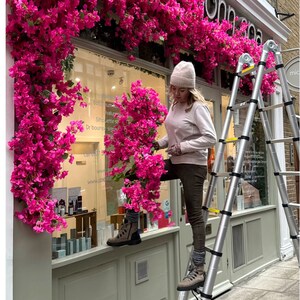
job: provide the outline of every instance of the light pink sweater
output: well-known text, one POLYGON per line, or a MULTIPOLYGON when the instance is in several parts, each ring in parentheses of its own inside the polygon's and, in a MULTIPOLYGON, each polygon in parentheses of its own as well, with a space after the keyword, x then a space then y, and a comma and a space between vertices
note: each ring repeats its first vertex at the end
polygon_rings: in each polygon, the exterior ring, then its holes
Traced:
POLYGON ((208 148, 212 148, 215 144, 217 139, 215 129, 208 108, 200 102, 196 101, 193 105, 192 109, 188 112, 184 112, 188 105, 185 103, 178 103, 173 107, 171 107, 165 121, 165 124, 167 135, 158 141, 160 148, 164 149, 165 148, 170 147, 175 144, 180 144, 182 155, 178 156, 172 156, 171 159, 172 163, 177 164, 186 164, 207 165, 207 158, 208 148))

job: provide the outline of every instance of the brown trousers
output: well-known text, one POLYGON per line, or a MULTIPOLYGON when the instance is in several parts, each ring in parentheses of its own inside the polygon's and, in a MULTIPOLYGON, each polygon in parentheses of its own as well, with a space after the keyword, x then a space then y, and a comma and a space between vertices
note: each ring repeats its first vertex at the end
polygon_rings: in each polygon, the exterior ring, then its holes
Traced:
POLYGON ((165 162, 165 168, 168 172, 161 177, 161 181, 164 181, 178 179, 182 182, 184 194, 184 199, 186 207, 188 218, 192 228, 193 236, 193 240, 194 250, 201 252, 205 252, 205 226, 203 217, 202 212, 203 190, 203 186, 207 175, 207 166, 203 166, 191 164, 172 164, 171 160, 167 159, 165 162))

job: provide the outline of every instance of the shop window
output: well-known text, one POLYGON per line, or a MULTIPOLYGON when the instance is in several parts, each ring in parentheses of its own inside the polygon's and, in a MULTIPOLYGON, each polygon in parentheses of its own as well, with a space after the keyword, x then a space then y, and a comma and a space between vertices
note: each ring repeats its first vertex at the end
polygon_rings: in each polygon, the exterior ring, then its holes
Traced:
MULTIPOLYGON (((183 50, 180 54, 180 61, 182 60, 192 62, 195 68, 196 75, 197 77, 205 79, 204 76, 205 67, 204 67, 203 63, 199 62, 200 61, 195 60, 194 55, 184 51, 183 50)), ((215 70, 212 70, 212 81, 215 82, 216 82, 216 74, 215 70)))
POLYGON ((126 50, 120 37, 115 36, 117 26, 115 20, 112 20, 110 26, 105 26, 104 22, 106 21, 102 20, 100 22, 96 23, 94 27, 89 29, 85 29, 80 32, 80 37, 84 39, 92 41, 118 51, 124 52, 126 50))
POLYGON ((142 59, 161 66, 168 67, 166 58, 165 57, 164 47, 163 43, 150 42, 146 43, 147 42, 141 42, 139 46, 138 53, 138 57, 142 59))
MULTIPOLYGON (((270 204, 268 203, 267 165, 267 161, 265 141, 264 132, 258 112, 256 112, 253 122, 248 147, 244 153, 242 171, 242 176, 237 188, 233 210, 242 210, 270 204)), ((239 138, 242 134, 247 114, 247 107, 233 112, 233 118, 232 118, 229 126, 228 137, 234 137, 239 138)), ((225 169, 226 172, 231 172, 234 170, 235 162, 239 149, 239 141, 226 144, 224 153, 225 169)), ((227 111, 227 107, 229 103, 229 95, 222 95, 222 118, 224 122, 227 111)), ((227 192, 230 181, 229 177, 225 181, 225 187, 227 192)), ((237 100, 238 103, 243 101, 237 100)))
MULTIPOLYGON (((77 49, 73 71, 66 76, 74 81, 80 81, 83 87, 87 86, 90 90, 85 96, 86 108, 76 106, 73 114, 67 118, 63 118, 60 129, 64 130, 71 120, 83 120, 85 131, 76 135, 76 143, 72 145, 71 152, 75 158, 72 165, 67 161, 63 164, 62 168, 70 173, 62 180, 56 182, 52 191, 53 197, 62 200, 57 208, 66 219, 69 227, 63 231, 53 233, 53 259, 88 249, 92 247, 106 244, 106 240, 111 236, 123 219, 121 204, 122 197, 120 190, 123 185, 123 181, 117 182, 113 181, 111 177, 107 176, 108 166, 107 158, 103 155, 104 145, 104 135, 111 133, 115 123, 114 114, 117 110, 113 104, 117 96, 130 92, 131 83, 141 79, 143 87, 152 87, 159 95, 161 102, 167 106, 166 95, 166 77, 123 62, 119 62, 83 49, 77 49)), ((169 183, 162 181, 159 200, 164 208, 169 202, 169 183)), ((141 231, 147 227, 145 214, 141 214, 140 225, 141 231)), ((163 125, 158 130, 158 138, 163 137, 166 133, 163 125)), ((165 151, 161 150, 160 154, 165 155, 165 151)))
POLYGON ((232 88, 234 77, 235 76, 231 73, 225 70, 222 69, 220 70, 221 74, 221 87, 224 88, 228 88, 230 91, 232 88))

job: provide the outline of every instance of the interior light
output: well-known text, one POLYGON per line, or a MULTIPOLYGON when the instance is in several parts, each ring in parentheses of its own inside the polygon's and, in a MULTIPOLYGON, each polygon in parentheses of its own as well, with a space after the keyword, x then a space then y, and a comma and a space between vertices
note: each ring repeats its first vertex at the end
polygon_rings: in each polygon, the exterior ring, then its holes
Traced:
POLYGON ((80 80, 80 78, 76 77, 75 80, 77 82, 81 81, 80 80))
POLYGON ((113 90, 117 89, 116 88, 115 84, 114 87, 113 85, 111 89, 113 90))

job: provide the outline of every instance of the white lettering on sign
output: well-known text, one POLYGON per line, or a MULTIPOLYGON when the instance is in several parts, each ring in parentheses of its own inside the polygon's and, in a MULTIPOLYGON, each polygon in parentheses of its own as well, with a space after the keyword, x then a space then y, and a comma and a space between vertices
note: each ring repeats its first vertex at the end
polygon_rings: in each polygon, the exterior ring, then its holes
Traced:
POLYGON ((300 88, 300 57, 296 57, 287 63, 286 68, 285 66, 287 80, 289 85, 291 89, 298 92, 300 88))
POLYGON ((233 35, 235 28, 237 28, 242 22, 246 22, 249 23, 248 28, 245 34, 249 39, 254 39, 256 40, 258 44, 262 44, 263 38, 262 30, 256 28, 254 24, 250 23, 247 19, 243 17, 239 17, 239 19, 236 23, 235 17, 236 19, 236 14, 235 10, 232 6, 228 5, 227 4, 225 0, 205 0, 205 11, 208 18, 212 20, 216 19, 220 21, 224 20, 224 19, 229 21, 232 24, 233 28, 231 32, 233 35))

